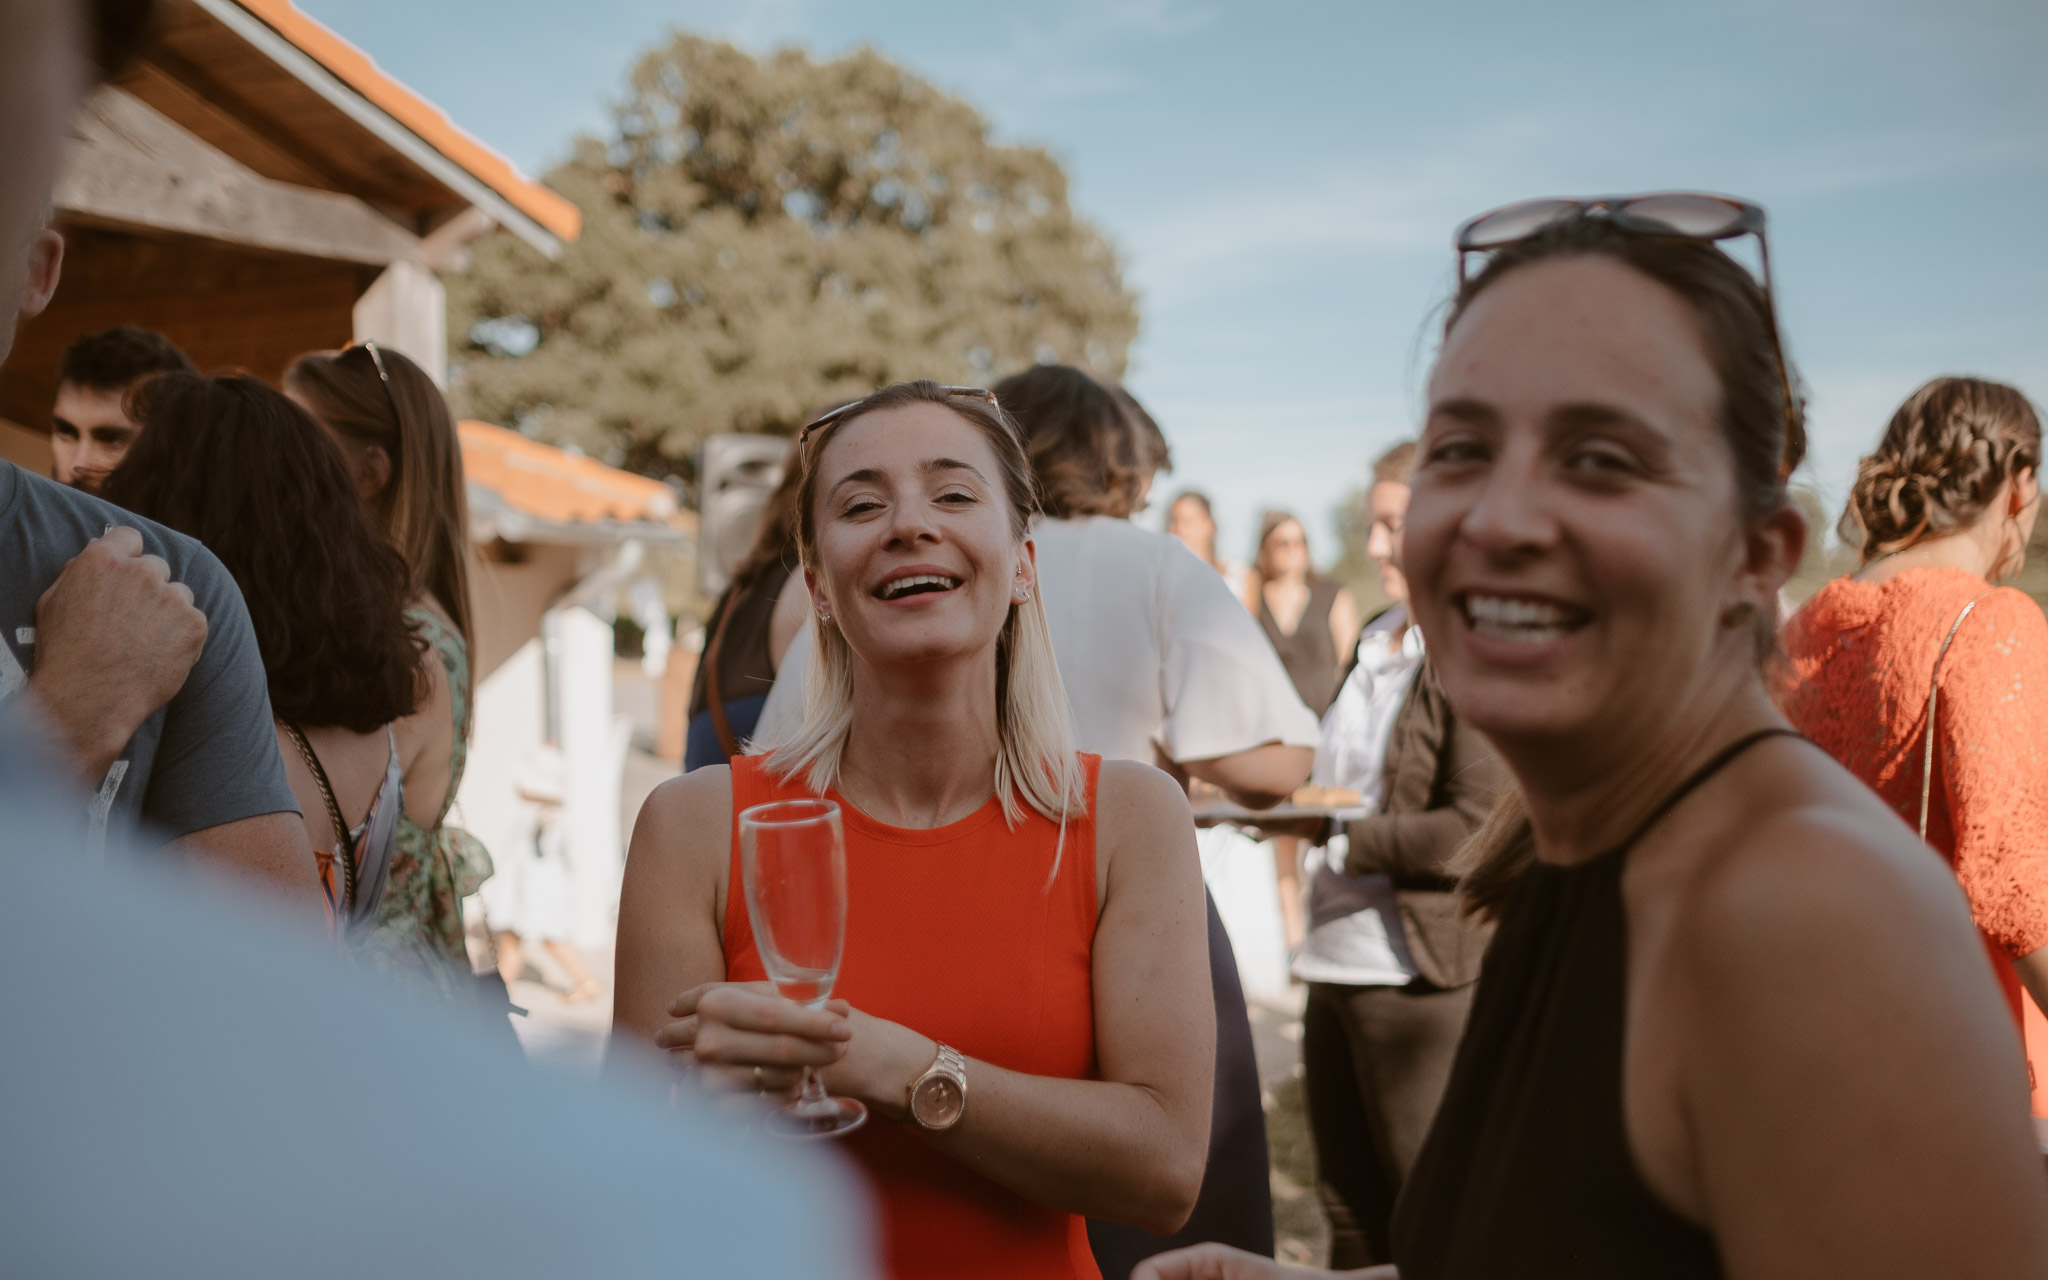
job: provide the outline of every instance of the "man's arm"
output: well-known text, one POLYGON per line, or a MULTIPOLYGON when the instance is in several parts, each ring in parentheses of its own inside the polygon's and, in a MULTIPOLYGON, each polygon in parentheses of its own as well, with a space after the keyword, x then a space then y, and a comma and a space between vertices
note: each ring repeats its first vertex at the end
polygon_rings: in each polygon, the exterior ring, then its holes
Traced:
POLYGON ((284 898, 291 905, 309 910, 324 897, 316 865, 300 814, 280 812, 247 817, 200 830, 172 842, 172 847, 201 866, 227 873, 230 878, 284 898))
POLYGON ((37 602, 36 664, 26 686, 74 777, 88 791, 96 787, 139 727, 177 693, 204 649, 209 625, 186 585, 172 581, 166 561, 146 553, 138 530, 117 526, 84 547, 37 602))
POLYGON ((1232 800, 1248 809, 1263 810, 1282 803, 1309 778, 1314 759, 1314 749, 1275 741, 1212 759, 1176 762, 1189 775, 1221 788, 1232 800))

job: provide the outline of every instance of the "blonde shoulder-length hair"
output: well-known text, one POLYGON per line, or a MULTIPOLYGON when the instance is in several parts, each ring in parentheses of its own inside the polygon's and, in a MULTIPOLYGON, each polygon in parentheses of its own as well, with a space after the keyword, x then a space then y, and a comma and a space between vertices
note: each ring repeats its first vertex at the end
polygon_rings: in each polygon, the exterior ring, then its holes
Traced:
MULTIPOLYGON (((996 647, 997 753, 993 786, 1009 825, 1017 826, 1027 805, 1055 823, 1086 812, 1085 778, 1073 744, 1071 717, 1041 598, 1035 593, 1026 602, 1010 604, 996 647)), ((947 388, 927 379, 890 385, 831 415, 831 421, 816 429, 801 453, 796 515, 797 546, 803 568, 817 573, 816 518, 820 461, 833 427, 870 413, 917 403, 943 404, 983 437, 998 461, 1013 536, 1021 545, 1039 508, 1036 485, 1016 425, 990 393, 947 388)), ((818 661, 806 688, 802 724, 784 741, 754 745, 753 752, 770 752, 769 770, 785 782, 800 775, 804 786, 821 796, 836 786, 853 717, 853 660, 845 634, 812 613, 818 661)))

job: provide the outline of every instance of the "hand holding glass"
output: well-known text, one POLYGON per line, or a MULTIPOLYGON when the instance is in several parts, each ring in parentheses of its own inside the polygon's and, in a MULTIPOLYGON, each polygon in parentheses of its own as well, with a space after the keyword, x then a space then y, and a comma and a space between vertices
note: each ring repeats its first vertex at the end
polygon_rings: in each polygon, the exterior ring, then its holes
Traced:
MULTIPOLYGON (((826 800, 794 800, 752 806, 738 815, 744 893, 757 950, 769 978, 785 998, 820 1009, 831 996, 846 939, 847 871, 839 805, 826 800)), ((857 1100, 829 1097, 814 1070, 805 1067, 799 1097, 773 1114, 771 1125, 777 1133, 798 1137, 837 1137, 855 1130, 866 1120, 867 1109, 857 1100)))

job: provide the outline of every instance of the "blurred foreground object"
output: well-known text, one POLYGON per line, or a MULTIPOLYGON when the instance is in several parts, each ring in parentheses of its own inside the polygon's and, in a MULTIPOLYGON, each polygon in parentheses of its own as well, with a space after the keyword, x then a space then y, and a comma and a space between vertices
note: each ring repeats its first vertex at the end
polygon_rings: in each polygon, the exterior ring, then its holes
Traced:
POLYGON ((688 1107, 666 1116, 651 1081, 626 1076, 611 1087, 547 1078, 505 1058, 485 1028, 349 974, 288 925, 113 852, 105 861, 83 859, 80 827, 0 717, 0 856, 10 868, 10 890, 0 897, 0 966, 41 976, 0 993, 0 1080, 0 1274, 350 1277, 382 1273, 520 1276, 842 1276, 872 1275, 863 1216, 844 1181, 809 1153, 747 1141, 737 1129, 688 1107))

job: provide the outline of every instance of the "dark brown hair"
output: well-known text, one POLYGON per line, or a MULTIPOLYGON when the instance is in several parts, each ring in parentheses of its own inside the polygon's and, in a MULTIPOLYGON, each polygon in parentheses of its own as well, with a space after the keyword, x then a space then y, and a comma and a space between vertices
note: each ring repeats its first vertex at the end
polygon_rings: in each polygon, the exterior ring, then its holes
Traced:
POLYGON ((1951 376, 1934 379, 1918 389, 1897 409, 1876 451, 1863 459, 1837 531, 1846 545, 1856 546, 1865 561, 1971 526, 1980 518, 2002 486, 2018 472, 2039 469, 2042 431, 2035 410, 2023 394, 2009 386, 1975 378, 1951 376))
POLYGON ((144 378, 158 373, 197 372, 190 359, 163 334, 134 325, 122 325, 105 331, 83 335, 72 342, 62 355, 58 371, 58 382, 96 391, 122 393, 144 378))
POLYGON ((381 447, 391 462, 391 481, 370 503, 372 517, 408 568, 408 601, 430 596, 454 623, 473 659, 475 642, 468 582, 468 513, 459 434, 445 398, 426 372, 406 356, 381 345, 375 355, 361 345, 338 352, 316 352, 301 356, 286 370, 284 385, 311 408, 317 420, 353 448, 381 447), (379 375, 378 358, 390 381, 379 375))
POLYGON ((1126 518, 1139 509, 1164 442, 1153 444, 1140 420, 1126 407, 1137 402, 1079 369, 1060 365, 1038 365, 998 382, 993 390, 1003 408, 1020 427, 1045 512, 1058 519, 1099 515, 1126 518))
POLYGON ((368 733, 413 712, 422 693, 424 650, 404 620, 406 571, 398 555, 370 525, 356 496, 349 470, 336 442, 299 406, 254 377, 163 374, 144 383, 131 399, 130 414, 144 429, 104 490, 107 500, 195 538, 223 563, 242 591, 261 652, 274 713, 287 721, 368 733))
MULTIPOLYGON (((1786 405, 1785 384, 1798 385, 1791 368, 1780 369, 1777 333, 1770 302, 1759 284, 1741 264, 1707 242, 1646 236, 1618 229, 1607 217, 1582 215, 1558 222, 1530 239, 1498 250, 1462 285, 1452 303, 1443 329, 1446 340, 1478 296, 1516 270, 1537 262, 1591 256, 1612 258, 1670 289, 1686 303, 1697 321, 1721 386, 1720 426, 1732 458, 1739 519, 1749 529, 1778 513, 1788 502, 1786 480, 1803 458, 1806 444, 1802 404, 1786 405)), ((1533 836, 1519 792, 1511 786, 1462 852, 1464 911, 1483 918, 1495 917, 1535 854, 1533 836)), ((1775 651, 1775 608, 1765 608, 1754 621, 1759 664, 1775 651)))

